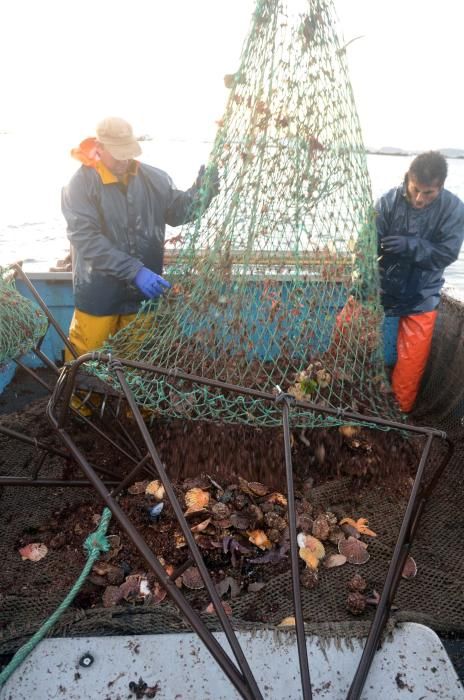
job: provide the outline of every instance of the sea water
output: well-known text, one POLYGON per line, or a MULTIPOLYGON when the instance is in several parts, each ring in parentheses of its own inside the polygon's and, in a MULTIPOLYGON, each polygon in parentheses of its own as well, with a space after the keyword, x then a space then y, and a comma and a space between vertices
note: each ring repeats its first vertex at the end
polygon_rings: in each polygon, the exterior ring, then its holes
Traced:
MULTIPOLYGON (((0 266, 19 260, 23 261, 26 270, 47 270, 68 253, 69 247, 60 205, 61 189, 80 165, 70 157, 70 149, 74 144, 50 140, 46 143, 14 134, 0 134, 0 187, 2 203, 0 210, 0 266)), ((186 189, 194 182, 200 164, 207 162, 212 146, 209 141, 168 141, 155 140, 142 142, 143 154, 140 159, 167 171, 180 189, 186 189)), ((367 161, 372 187, 373 199, 401 182, 411 160, 411 156, 369 155, 367 161)), ((464 300, 464 245, 459 260, 445 270, 446 288, 452 295, 464 300)), ((464 200, 464 159, 448 159, 449 173, 445 186, 464 200)))

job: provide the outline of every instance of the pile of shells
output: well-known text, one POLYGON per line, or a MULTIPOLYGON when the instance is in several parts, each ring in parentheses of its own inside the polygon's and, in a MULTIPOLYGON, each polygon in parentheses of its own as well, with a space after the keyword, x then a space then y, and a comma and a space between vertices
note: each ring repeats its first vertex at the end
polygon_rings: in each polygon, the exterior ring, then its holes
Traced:
MULTIPOLYGON (((229 601, 246 592, 258 592, 273 576, 289 569, 290 545, 287 496, 259 482, 238 478, 234 483, 220 484, 208 476, 202 475, 174 485, 174 490, 190 530, 225 608, 230 613, 229 601)), ((311 504, 311 490, 297 493, 295 503, 298 551, 301 560, 300 579, 303 588, 312 589, 318 586, 321 567, 327 570, 347 565, 362 566, 370 559, 369 543, 376 535, 365 518, 344 516, 311 504)), ((194 596, 206 587, 192 557, 185 537, 161 481, 145 481, 134 482, 120 499, 120 503, 164 568, 167 576, 177 586, 194 596)), ((100 590, 103 604, 107 608, 120 604, 160 603, 166 598, 167 590, 146 565, 134 547, 113 522, 108 537, 110 549, 94 566, 88 581, 100 590)), ((83 506, 74 519, 73 531, 60 530, 58 535, 51 534, 46 544, 53 549, 63 549, 74 538, 82 538, 98 525, 100 515, 94 512, 91 506, 83 506)), ((353 614, 360 615, 367 605, 379 602, 376 591, 366 594, 367 584, 361 576, 355 574, 348 584, 349 592, 346 606, 353 614)), ((47 547, 41 543, 33 543, 26 548, 21 548, 20 555, 32 559, 39 550, 43 558, 47 555, 47 547)), ((415 563, 409 556, 403 571, 403 578, 413 578, 417 570, 415 563)), ((197 599, 202 601, 203 612, 213 612, 204 594, 197 599)))

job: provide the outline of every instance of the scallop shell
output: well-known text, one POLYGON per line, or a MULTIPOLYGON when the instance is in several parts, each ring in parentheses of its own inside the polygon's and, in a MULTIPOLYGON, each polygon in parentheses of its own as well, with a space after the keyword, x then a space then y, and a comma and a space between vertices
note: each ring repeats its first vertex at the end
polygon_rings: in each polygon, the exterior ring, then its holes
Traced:
POLYGON ((254 495, 259 496, 264 496, 269 493, 269 488, 259 482, 248 482, 248 486, 250 490, 254 495))
POLYGON ((276 492, 272 492, 266 499, 267 502, 277 504, 286 507, 287 505, 287 499, 283 494, 276 492))
POLYGON ((347 559, 345 555, 341 554, 331 554, 324 562, 324 568, 332 568, 340 566, 346 563, 347 559))
POLYGON ((155 583, 153 587, 153 603, 155 604, 159 604, 165 599, 167 595, 167 591, 166 590, 159 582, 155 582, 155 583))
POLYGON ((201 534, 195 536, 195 540, 197 544, 201 549, 212 550, 217 549, 217 547, 213 542, 211 538, 207 535, 201 535, 201 534))
POLYGON ((364 592, 367 587, 367 582, 360 574, 356 573, 347 583, 347 587, 348 587, 350 591, 357 592, 364 592))
POLYGON ((351 438, 355 436, 360 432, 360 428, 359 426, 347 425, 343 425, 339 427, 339 431, 343 436, 347 438, 351 438))
POLYGON ((304 533, 299 533, 297 539, 298 544, 300 548, 307 549, 319 559, 322 559, 325 555, 325 549, 323 544, 316 538, 311 535, 308 535, 304 533))
POLYGON ((318 579, 318 575, 317 571, 307 567, 300 573, 300 582, 302 586, 310 590, 315 589, 318 585, 319 581, 318 579))
POLYGON ((21 556, 22 560, 27 560, 35 562, 39 561, 47 555, 48 549, 45 544, 41 543, 30 543, 24 547, 18 550, 18 551, 21 556))
POLYGON ((145 490, 145 494, 153 496, 156 500, 161 501, 163 500, 165 494, 165 490, 160 480, 155 480, 148 483, 145 490))
POLYGON ((348 523, 344 523, 340 525, 340 527, 344 534, 357 539, 361 536, 360 535, 359 531, 352 525, 348 523))
MULTIPOLYGON (((221 601, 222 606, 227 616, 232 616, 232 612, 233 612, 231 607, 230 604, 225 601, 221 601)), ((217 614, 215 609, 213 603, 211 603, 205 608, 204 612, 207 614, 213 614, 213 615, 217 614)))
POLYGON ((407 579, 411 579, 415 577, 417 573, 417 565, 414 559, 410 556, 408 556, 405 562, 402 572, 402 578, 407 579))
POLYGON ((126 577, 125 581, 119 588, 122 597, 126 600, 132 600, 140 596, 141 591, 140 589, 142 577, 140 574, 134 574, 126 577))
POLYGON ((226 519, 230 515, 230 510, 226 503, 218 502, 214 504, 211 510, 215 519, 218 520, 226 519))
POLYGON ((329 386, 332 380, 331 375, 328 371, 324 369, 321 369, 316 372, 316 379, 318 384, 321 388, 325 388, 329 386))
POLYGON ((132 495, 136 495, 143 494, 149 483, 147 480, 143 480, 145 481, 134 482, 131 486, 128 487, 128 493, 132 495))
POLYGON ((175 546, 177 549, 185 547, 187 543, 186 542, 185 538, 182 532, 178 531, 175 531, 173 536, 174 538, 175 546))
POLYGON ((249 533, 249 541, 256 545, 261 549, 270 549, 272 546, 272 544, 263 530, 255 530, 249 533))
POLYGON ((250 526, 250 520, 247 516, 240 513, 233 513, 230 517, 230 522, 232 526, 239 530, 247 530, 250 526))
POLYGON ((286 617, 278 624, 278 627, 293 627, 297 624, 296 623, 295 617, 292 616, 286 617))
POLYGON ((193 488, 186 492, 185 497, 185 502, 187 506, 187 514, 200 511, 204 509, 208 505, 210 497, 209 493, 199 488, 193 488))
POLYGON ((199 571, 197 567, 190 567, 181 575, 183 585, 187 588, 194 590, 199 590, 204 588, 204 583, 199 571))
POLYGON ((348 562, 357 565, 362 564, 368 561, 370 557, 369 553, 367 551, 367 544, 351 536, 346 539, 340 540, 338 545, 339 553, 346 556, 348 562))
POLYGON ((190 528, 192 533, 199 533, 205 530, 208 526, 211 521, 211 517, 206 519, 201 522, 190 528))
POLYGON ((315 570, 319 567, 319 558, 312 552, 308 549, 303 547, 299 549, 299 555, 305 562, 308 568, 315 570))
POLYGON ((108 586, 105 590, 103 594, 102 601, 105 608, 111 607, 117 604, 122 600, 123 596, 120 590, 119 586, 108 586))

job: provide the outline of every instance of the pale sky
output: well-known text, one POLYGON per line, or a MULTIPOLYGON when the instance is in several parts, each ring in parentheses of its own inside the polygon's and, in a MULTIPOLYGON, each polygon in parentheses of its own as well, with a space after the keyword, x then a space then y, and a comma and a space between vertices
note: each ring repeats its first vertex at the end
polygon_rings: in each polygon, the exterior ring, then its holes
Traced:
MULTIPOLYGON (((112 113, 131 120, 137 133, 150 133, 161 140, 172 139, 191 140, 215 137, 215 120, 220 119, 227 97, 223 76, 236 70, 256 0, 50 0, 3 0, 0 27, 0 130, 11 130, 33 137, 63 139, 71 145, 94 132, 96 121, 112 113)), ((456 0, 334 0, 345 42, 363 35, 347 47, 348 62, 365 144, 372 147, 389 146, 416 149, 451 147, 464 148, 464 123, 461 68, 464 2, 456 0)))

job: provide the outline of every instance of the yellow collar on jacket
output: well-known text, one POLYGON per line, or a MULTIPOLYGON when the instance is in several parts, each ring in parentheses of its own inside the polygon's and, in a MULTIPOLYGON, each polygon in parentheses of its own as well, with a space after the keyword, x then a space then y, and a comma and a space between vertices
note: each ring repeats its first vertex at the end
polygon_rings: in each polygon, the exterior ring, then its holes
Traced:
POLYGON ((99 175, 101 179, 103 184, 112 184, 120 182, 127 186, 130 176, 136 176, 138 168, 139 163, 134 160, 131 161, 128 172, 120 179, 111 172, 102 162, 103 161, 98 160, 95 164, 95 168, 99 175))

